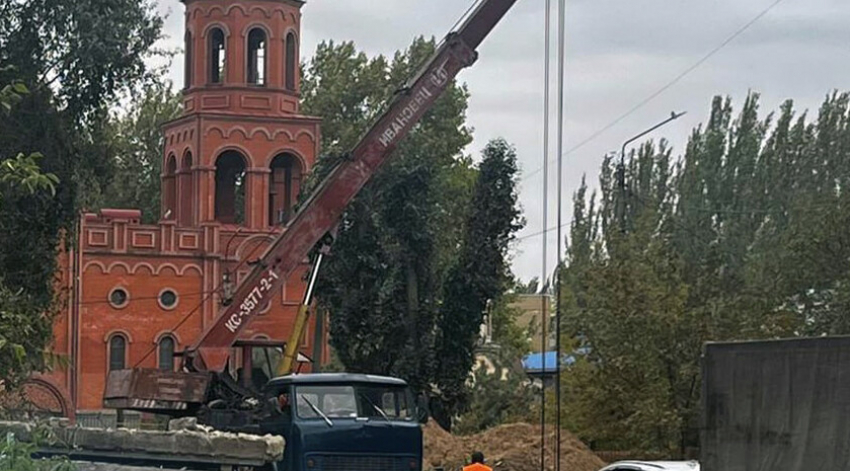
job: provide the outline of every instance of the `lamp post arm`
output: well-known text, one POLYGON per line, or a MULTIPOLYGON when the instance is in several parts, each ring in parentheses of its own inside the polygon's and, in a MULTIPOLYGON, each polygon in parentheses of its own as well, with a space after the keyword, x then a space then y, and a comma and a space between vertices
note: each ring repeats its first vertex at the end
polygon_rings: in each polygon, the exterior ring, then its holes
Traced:
POLYGON ((620 221, 621 232, 626 233, 625 213, 626 209, 625 204, 626 189, 625 184, 625 152, 627 145, 635 141, 686 114, 686 112, 677 113, 672 111, 670 117, 648 129, 636 135, 624 142, 621 149, 620 162, 617 169, 617 182, 621 195, 616 207, 617 214, 620 221))
POLYGON ((672 112, 670 117, 665 120, 646 130, 637 135, 634 136, 623 143, 621 151, 621 165, 624 165, 624 156, 627 145, 654 131, 659 128, 679 118, 688 112, 684 112, 678 113, 672 112))

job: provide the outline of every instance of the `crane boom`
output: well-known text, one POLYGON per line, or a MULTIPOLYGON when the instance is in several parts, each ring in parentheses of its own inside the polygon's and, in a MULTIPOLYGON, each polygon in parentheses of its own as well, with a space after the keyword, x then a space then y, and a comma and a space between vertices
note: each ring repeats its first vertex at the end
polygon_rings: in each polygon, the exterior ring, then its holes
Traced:
POLYGON ((187 351, 195 371, 223 371, 232 346, 242 331, 252 320, 257 312, 274 293, 280 292, 280 287, 293 270, 301 264, 313 248, 338 222, 345 208, 387 159, 399 143, 441 95, 461 70, 472 65, 477 57, 476 49, 517 0, 484 0, 455 33, 450 33, 431 58, 394 98, 384 113, 366 133, 348 157, 338 164, 320 184, 282 233, 267 249, 251 272, 237 287, 232 301, 187 351))
POLYGON ((227 305, 201 335, 184 353, 186 371, 162 371, 138 368, 110 371, 104 393, 104 407, 159 412, 173 415, 199 413, 212 423, 227 423, 231 419, 241 421, 245 418, 244 399, 253 393, 236 382, 226 371, 228 359, 242 332, 297 267, 301 265, 313 249, 318 249, 308 288, 285 352, 281 368, 284 374, 290 371, 306 320, 317 269, 327 245, 325 238, 333 231, 347 205, 378 170, 401 141, 442 94, 461 70, 472 65, 477 58, 476 49, 517 0, 481 0, 477 7, 456 31, 450 33, 424 65, 393 98, 386 110, 352 150, 319 184, 296 215, 256 262, 253 269, 240 283, 227 305))

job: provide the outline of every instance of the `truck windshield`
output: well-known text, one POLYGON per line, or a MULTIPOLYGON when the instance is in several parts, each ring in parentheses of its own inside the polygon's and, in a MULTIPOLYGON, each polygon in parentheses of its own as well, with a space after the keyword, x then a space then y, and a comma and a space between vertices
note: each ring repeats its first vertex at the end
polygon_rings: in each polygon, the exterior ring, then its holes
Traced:
POLYGON ((406 388, 377 385, 357 387, 360 400, 360 415, 364 417, 387 417, 391 419, 413 420, 413 413, 410 394, 406 388))
POLYGON ((305 419, 324 419, 321 415, 315 411, 311 404, 328 418, 374 418, 396 420, 413 420, 412 400, 409 391, 403 387, 379 385, 298 385, 296 389, 296 406, 298 417, 305 419))

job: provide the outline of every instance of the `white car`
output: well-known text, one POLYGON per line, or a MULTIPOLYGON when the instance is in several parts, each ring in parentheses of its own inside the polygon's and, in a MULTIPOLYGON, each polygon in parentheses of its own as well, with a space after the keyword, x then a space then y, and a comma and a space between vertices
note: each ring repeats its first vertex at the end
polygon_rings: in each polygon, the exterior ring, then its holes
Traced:
POLYGON ((610 464, 598 471, 700 471, 700 466, 698 462, 694 461, 621 461, 610 464))

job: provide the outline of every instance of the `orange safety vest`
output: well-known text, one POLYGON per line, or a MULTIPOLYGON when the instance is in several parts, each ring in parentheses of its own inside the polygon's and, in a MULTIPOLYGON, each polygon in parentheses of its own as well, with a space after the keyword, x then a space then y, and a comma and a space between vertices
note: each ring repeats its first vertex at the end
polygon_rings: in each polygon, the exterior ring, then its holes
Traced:
POLYGON ((492 468, 483 464, 475 463, 472 464, 464 467, 462 471, 492 471, 492 468))

